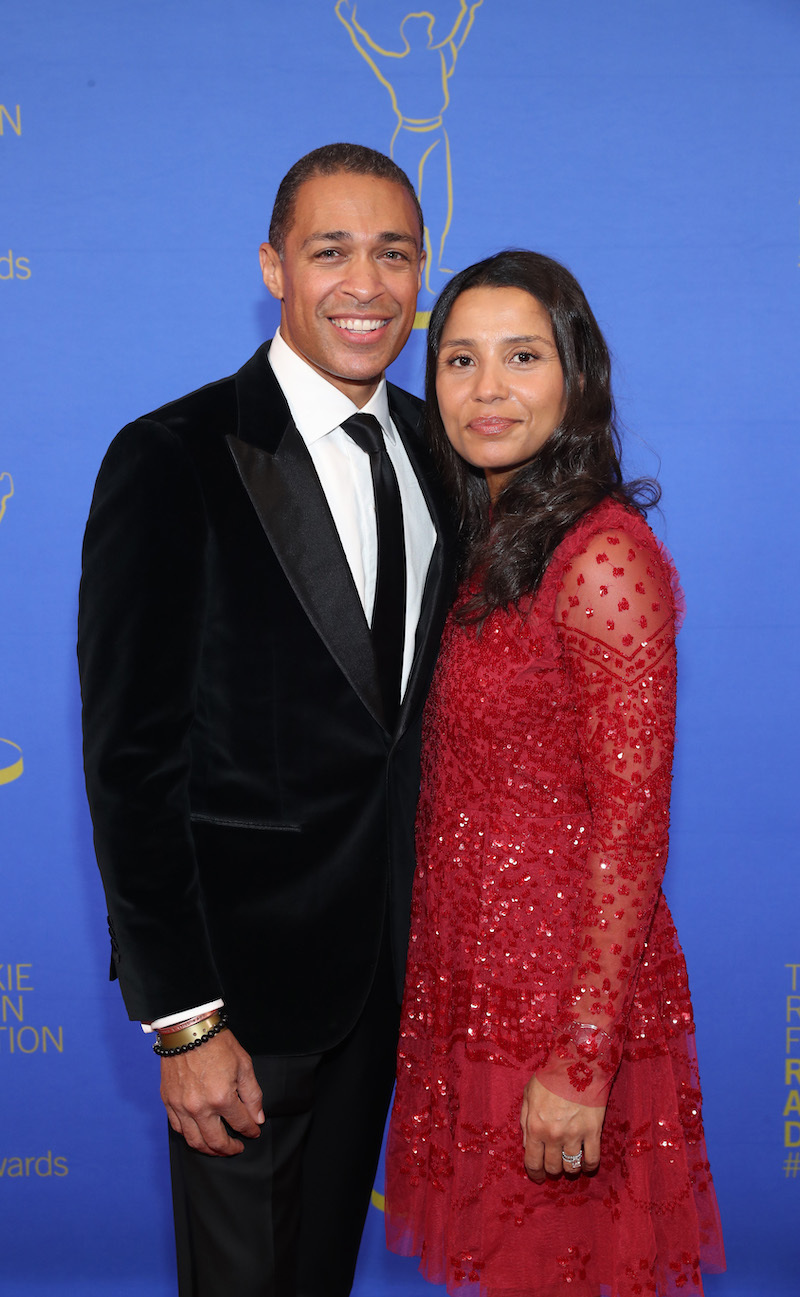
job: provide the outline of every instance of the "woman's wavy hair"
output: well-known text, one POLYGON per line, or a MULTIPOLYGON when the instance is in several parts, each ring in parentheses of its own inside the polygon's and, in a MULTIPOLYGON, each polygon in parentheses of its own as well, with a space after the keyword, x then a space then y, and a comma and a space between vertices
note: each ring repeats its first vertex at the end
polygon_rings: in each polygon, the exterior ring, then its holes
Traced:
POLYGON ((610 353, 580 285, 564 266, 544 255, 524 250, 506 250, 457 273, 446 285, 432 311, 428 336, 426 376, 427 433, 446 486, 459 514, 462 543, 462 576, 479 577, 477 590, 458 613, 462 621, 481 624, 495 608, 512 606, 537 590, 554 550, 575 522, 608 495, 643 512, 660 499, 660 487, 650 478, 624 483, 621 470, 619 440, 610 380, 610 353), (521 289, 536 299, 548 312, 564 376, 566 405, 563 418, 536 456, 513 474, 491 507, 485 475, 455 452, 446 435, 435 396, 439 347, 444 327, 457 298, 467 290, 484 287, 521 289))

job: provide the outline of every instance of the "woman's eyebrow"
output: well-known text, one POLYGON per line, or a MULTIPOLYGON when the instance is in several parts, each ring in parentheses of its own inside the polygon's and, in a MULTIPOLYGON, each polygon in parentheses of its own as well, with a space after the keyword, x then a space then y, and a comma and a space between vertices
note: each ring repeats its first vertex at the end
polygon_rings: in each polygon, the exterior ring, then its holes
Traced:
MULTIPOLYGON (((554 345, 551 340, 541 335, 510 335, 499 340, 506 344, 543 343, 550 345, 554 345)), ((468 338, 459 338, 457 339, 448 339, 440 343, 440 348, 456 346, 467 346, 474 345, 475 340, 468 338)))

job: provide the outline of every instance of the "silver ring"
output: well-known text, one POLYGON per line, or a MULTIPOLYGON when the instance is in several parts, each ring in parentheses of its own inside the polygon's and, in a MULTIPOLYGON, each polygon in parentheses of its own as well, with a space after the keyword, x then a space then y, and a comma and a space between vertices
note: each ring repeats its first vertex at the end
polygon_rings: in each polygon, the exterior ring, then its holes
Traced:
POLYGON ((572 1169, 577 1169, 581 1165, 583 1154, 582 1150, 573 1155, 568 1154, 562 1150, 561 1156, 563 1161, 572 1169))

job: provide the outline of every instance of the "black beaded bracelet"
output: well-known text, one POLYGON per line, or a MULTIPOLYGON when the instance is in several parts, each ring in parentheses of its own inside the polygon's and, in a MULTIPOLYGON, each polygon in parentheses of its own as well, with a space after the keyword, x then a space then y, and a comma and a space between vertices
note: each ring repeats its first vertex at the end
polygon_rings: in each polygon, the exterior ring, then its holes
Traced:
POLYGON ((158 1038, 152 1047, 154 1053, 162 1058, 174 1057, 188 1052, 207 1042, 227 1027, 227 1014, 221 1013, 218 1022, 206 1032, 196 1039, 175 1048, 166 1048, 160 1044, 158 1038))

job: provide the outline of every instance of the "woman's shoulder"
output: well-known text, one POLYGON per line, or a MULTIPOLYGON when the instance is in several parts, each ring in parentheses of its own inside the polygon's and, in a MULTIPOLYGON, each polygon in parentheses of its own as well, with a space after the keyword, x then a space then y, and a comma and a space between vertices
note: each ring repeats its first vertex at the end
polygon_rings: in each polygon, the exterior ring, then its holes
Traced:
POLYGON ((608 496, 581 517, 571 528, 553 554, 545 579, 552 596, 557 599, 568 589, 572 594, 571 603, 578 593, 583 599, 607 595, 610 585, 623 595, 629 584, 635 592, 644 593, 641 587, 645 582, 648 592, 670 601, 681 622, 684 602, 677 572, 670 555, 638 509, 608 496))
POLYGON ((597 544, 602 544, 604 538, 610 536, 619 544, 623 535, 642 544, 657 548, 658 543, 647 521, 637 509, 613 497, 606 497, 580 517, 572 526, 555 552, 559 557, 576 556, 597 544))

